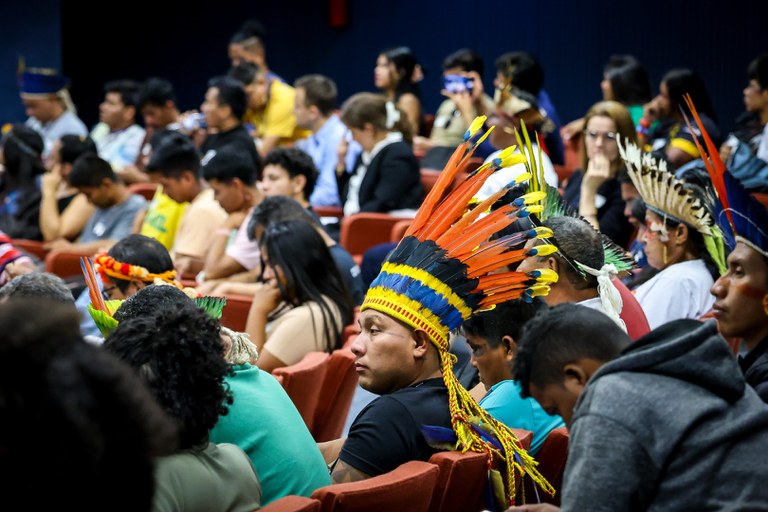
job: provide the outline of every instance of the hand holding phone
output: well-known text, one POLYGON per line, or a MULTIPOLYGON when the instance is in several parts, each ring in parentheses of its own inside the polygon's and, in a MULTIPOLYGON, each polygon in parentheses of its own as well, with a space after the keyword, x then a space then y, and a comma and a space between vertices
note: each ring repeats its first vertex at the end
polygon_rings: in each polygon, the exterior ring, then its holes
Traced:
POLYGON ((471 94, 474 87, 474 82, 473 78, 461 75, 444 75, 444 89, 452 94, 467 93, 471 94))

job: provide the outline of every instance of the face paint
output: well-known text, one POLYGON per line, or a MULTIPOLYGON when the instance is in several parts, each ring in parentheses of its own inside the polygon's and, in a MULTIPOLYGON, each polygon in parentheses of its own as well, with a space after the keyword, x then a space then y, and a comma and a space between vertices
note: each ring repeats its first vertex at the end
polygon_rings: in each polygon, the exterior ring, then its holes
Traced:
POLYGON ((646 226, 647 232, 646 236, 651 239, 658 237, 661 242, 665 242, 669 241, 669 234, 667 228, 665 224, 653 221, 646 220, 646 226))

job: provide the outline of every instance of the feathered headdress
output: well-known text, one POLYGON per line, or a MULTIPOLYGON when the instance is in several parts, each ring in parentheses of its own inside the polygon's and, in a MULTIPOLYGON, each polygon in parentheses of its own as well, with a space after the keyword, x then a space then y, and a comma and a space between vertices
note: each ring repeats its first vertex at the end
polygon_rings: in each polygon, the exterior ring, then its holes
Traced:
MULTIPOLYGON (((636 268, 636 262, 625 250, 600 231, 595 229, 600 234, 604 257, 603 266, 599 269, 594 269, 574 259, 563 250, 554 236, 544 242, 556 246, 561 257, 585 277, 589 274, 597 278, 599 295, 603 311, 626 331, 626 326, 620 316, 623 306, 621 295, 611 281, 622 272, 627 272, 636 268)), ((526 157, 525 165, 531 176, 527 188, 527 193, 544 192, 543 211, 535 216, 542 222, 550 218, 566 216, 579 219, 594 229, 593 224, 579 214, 577 210, 569 206, 564 200, 558 189, 545 182, 540 145, 538 151, 538 158, 534 158, 532 144, 526 127, 523 122, 521 127, 522 137, 516 132, 518 144, 526 157)))
POLYGON ((117 262, 111 256, 101 255, 96 258, 98 263, 94 266, 90 258, 81 257, 81 266, 89 292, 91 302, 88 306, 88 311, 102 335, 106 337, 116 328, 119 323, 113 316, 122 303, 122 300, 104 300, 97 279, 97 271, 101 274, 102 281, 105 275, 126 279, 138 279, 148 282, 153 282, 157 285, 175 286, 180 289, 202 309, 215 319, 220 319, 226 302, 226 297, 197 296, 197 292, 190 288, 185 288, 178 282, 173 279, 175 271, 167 272, 159 275, 150 273, 147 269, 140 266, 117 262))
MULTIPOLYGON (((513 272, 492 273, 531 255, 552 253, 554 247, 519 248, 527 239, 551 236, 551 230, 541 227, 491 240, 491 236, 530 213, 541 211, 542 194, 527 194, 489 213, 490 207, 508 191, 506 187, 479 203, 472 199, 488 176, 498 169, 521 162, 524 158, 509 148, 497 159, 480 167, 468 175, 464 182, 449 193, 448 188, 466 161, 488 133, 472 145, 472 139, 486 119, 481 117, 475 120, 465 134, 464 141, 455 151, 400 242, 383 265, 380 273, 372 283, 361 306, 361 310, 374 309, 427 333, 439 352, 442 373, 448 392, 452 426, 457 438, 456 449, 502 455, 507 465, 506 494, 513 500, 516 491, 515 474, 525 471, 549 493, 554 490, 535 469, 533 459, 519 446, 513 432, 481 408, 457 380, 452 370, 455 359, 449 352, 449 332, 457 328, 475 312, 509 300, 520 298, 531 300, 535 296, 546 294, 557 277, 552 271, 538 270, 529 273, 513 272), (494 434, 503 450, 498 450, 477 428, 478 423, 494 434)), ((530 176, 520 176, 520 182, 530 176)))
MULTIPOLYGON (((707 169, 719 202, 714 213, 716 222, 723 233, 726 242, 732 250, 738 240, 768 258, 768 210, 748 192, 748 191, 728 170, 720 157, 719 152, 706 130, 690 97, 686 95, 685 100, 699 127, 704 142, 703 146, 693 129, 689 130, 694 134, 694 140, 707 169)), ((687 125, 691 127, 688 117, 683 112, 687 125)))
POLYGON ((663 218, 683 223, 702 234, 708 251, 722 275, 725 269, 725 254, 722 233, 715 223, 712 213, 715 207, 715 201, 710 189, 705 191, 705 196, 697 197, 694 192, 667 170, 666 162, 657 160, 649 153, 644 153, 633 143, 627 140, 624 144, 617 138, 618 149, 625 163, 629 177, 637 189, 647 208, 663 218))

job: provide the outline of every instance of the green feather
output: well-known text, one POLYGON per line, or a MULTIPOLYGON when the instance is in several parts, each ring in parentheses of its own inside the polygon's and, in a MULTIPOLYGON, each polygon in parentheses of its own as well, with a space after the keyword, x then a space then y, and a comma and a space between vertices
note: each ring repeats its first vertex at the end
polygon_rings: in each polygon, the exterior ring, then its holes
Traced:
POLYGON ((213 318, 217 320, 221 319, 223 313, 223 309, 226 304, 226 297, 222 297, 205 296, 193 299, 197 306, 201 308, 213 318))

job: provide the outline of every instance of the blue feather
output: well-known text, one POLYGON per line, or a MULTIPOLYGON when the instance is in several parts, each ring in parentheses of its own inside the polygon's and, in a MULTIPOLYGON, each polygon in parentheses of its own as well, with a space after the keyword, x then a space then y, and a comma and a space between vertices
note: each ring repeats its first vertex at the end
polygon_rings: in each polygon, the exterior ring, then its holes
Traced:
MULTIPOLYGON (((725 173, 724 177, 732 219, 734 224, 733 229, 736 234, 748 240, 763 251, 768 252, 768 210, 748 192, 738 180, 729 173, 725 173)), ((718 212, 717 220, 722 230, 730 232, 730 228, 725 211, 718 212)), ((732 235, 730 241, 726 237, 726 241, 731 248, 736 243, 732 235)))

